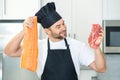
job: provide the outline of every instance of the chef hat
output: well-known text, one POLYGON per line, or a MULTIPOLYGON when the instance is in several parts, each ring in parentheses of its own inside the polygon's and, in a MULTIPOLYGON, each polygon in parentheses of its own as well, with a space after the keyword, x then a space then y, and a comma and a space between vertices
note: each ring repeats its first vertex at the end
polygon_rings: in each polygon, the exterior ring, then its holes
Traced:
POLYGON ((42 23, 40 24, 44 27, 42 28, 48 28, 54 24, 56 22, 61 19, 61 16, 56 12, 55 3, 53 2, 49 3, 48 3, 39 10, 35 15, 36 16, 37 16, 38 23, 42 23))

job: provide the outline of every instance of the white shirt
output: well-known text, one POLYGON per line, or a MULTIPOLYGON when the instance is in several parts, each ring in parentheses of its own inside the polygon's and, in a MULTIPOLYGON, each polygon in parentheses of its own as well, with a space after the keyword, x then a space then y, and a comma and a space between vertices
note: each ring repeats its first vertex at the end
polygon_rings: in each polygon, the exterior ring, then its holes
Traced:
MULTIPOLYGON (((66 38, 70 49, 71 55, 75 68, 78 78, 78 80, 81 80, 79 79, 80 73, 80 65, 84 65, 87 66, 93 62, 95 58, 95 55, 93 51, 89 46, 84 43, 70 38, 66 38)), ((38 57, 38 62, 37 73, 40 78, 41 78, 41 76, 43 72, 47 56, 47 50, 48 48, 47 39, 42 39, 44 40, 40 40, 39 43, 39 50, 38 48, 39 52, 38 57)), ((50 41, 50 45, 51 49, 56 49, 60 48, 65 49, 66 47, 65 48, 65 43, 63 39, 62 41, 60 41, 56 43, 50 41)))
POLYGON ((49 39, 50 43, 50 49, 67 49, 64 39, 62 40, 57 42, 53 42, 50 40, 49 39))

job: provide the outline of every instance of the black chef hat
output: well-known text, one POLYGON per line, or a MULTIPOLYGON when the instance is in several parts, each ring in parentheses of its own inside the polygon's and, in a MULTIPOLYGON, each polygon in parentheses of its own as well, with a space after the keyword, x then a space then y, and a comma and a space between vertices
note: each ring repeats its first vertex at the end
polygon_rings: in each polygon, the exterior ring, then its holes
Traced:
POLYGON ((56 11, 55 5, 54 2, 50 2, 52 3, 48 3, 39 10, 35 15, 36 16, 37 16, 38 23, 42 23, 40 24, 44 27, 42 28, 48 28, 56 22, 61 19, 61 17, 56 11))

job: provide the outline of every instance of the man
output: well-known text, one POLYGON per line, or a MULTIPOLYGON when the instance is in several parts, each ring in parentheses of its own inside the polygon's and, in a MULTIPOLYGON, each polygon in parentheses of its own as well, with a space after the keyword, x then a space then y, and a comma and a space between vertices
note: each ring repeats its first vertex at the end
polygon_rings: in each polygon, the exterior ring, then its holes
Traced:
MULTIPOLYGON (((106 68, 106 64, 105 61, 104 56, 100 48, 100 47, 93 49, 86 45, 82 42, 66 37, 67 33, 66 32, 66 26, 61 16, 56 12, 55 5, 53 2, 51 2, 42 7, 35 15, 37 16, 38 20, 38 21, 43 27, 48 37, 47 39, 40 40, 38 46, 39 44, 39 50, 38 66, 37 73, 40 78, 40 80, 79 80, 80 70, 80 64, 88 66, 94 70, 98 72, 105 72, 106 68)), ((21 43, 22 41, 27 27, 29 27, 33 25, 33 17, 30 17, 24 21, 23 26, 24 27, 22 31, 15 36, 7 45, 4 50, 7 55, 10 56, 21 56, 22 50, 23 50, 22 47, 21 43)), ((98 36, 99 41, 102 41, 103 36, 103 32, 102 29, 100 34, 99 32, 99 38, 98 36)))

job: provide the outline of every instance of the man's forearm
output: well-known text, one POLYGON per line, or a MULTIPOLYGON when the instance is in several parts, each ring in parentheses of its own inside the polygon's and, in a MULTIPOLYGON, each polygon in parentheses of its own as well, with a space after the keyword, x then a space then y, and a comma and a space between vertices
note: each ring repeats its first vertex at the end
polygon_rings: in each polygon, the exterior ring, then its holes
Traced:
POLYGON ((95 48, 95 64, 97 69, 104 72, 106 69, 106 62, 103 54, 99 46, 96 50, 95 48))
POLYGON ((20 32, 14 37, 13 38, 6 46, 4 50, 5 54, 6 54, 10 56, 20 56, 22 51, 22 47, 20 46, 24 36, 25 32, 23 29, 21 32, 20 32))

